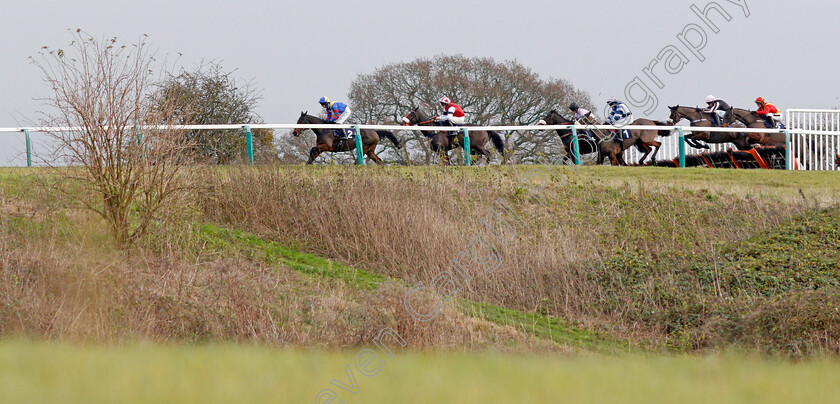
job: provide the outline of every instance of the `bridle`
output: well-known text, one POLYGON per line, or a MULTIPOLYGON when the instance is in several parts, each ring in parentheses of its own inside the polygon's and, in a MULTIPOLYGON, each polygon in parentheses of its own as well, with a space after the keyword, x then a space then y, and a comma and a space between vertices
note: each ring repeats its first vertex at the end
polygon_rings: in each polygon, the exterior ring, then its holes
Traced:
MULTIPOLYGON (((414 116, 412 117, 419 119, 418 115, 419 115, 416 110, 412 110, 407 114, 403 117, 409 120, 409 122, 407 122, 403 121, 403 126, 411 126, 411 120, 410 116, 414 116)), ((418 122, 414 124, 416 126, 420 126, 427 125, 436 121, 433 119, 430 120, 418 122)))

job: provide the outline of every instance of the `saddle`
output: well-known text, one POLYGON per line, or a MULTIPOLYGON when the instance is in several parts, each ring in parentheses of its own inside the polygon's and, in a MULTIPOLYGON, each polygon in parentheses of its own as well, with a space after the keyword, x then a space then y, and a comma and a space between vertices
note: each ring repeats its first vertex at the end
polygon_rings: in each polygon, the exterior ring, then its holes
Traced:
POLYGON ((786 129, 785 125, 779 120, 774 118, 775 119, 772 119, 764 118, 764 124, 766 128, 771 129, 786 129))
POLYGON ((621 142, 628 139, 632 137, 631 133, 629 130, 625 129, 620 129, 622 130, 612 130, 613 140, 620 142, 621 142))
POLYGON ((333 152, 339 152, 343 150, 345 145, 345 142, 349 140, 353 140, 355 136, 355 129, 335 129, 334 134, 337 139, 334 148, 333 152), (347 137, 342 139, 342 131, 346 131, 344 133, 347 137))
POLYGON ((335 129, 334 132, 334 136, 335 136, 341 140, 350 139, 352 139, 355 135, 355 130, 353 129, 347 128, 349 129, 335 129), (342 138, 343 133, 345 135, 343 139, 342 138))

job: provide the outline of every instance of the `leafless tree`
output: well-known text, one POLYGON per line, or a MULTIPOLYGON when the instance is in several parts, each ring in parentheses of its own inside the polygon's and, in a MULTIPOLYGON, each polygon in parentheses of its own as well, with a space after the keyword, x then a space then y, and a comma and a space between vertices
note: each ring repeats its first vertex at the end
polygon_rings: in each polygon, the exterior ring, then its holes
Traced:
POLYGON ((73 39, 65 50, 43 47, 38 57, 30 59, 40 70, 52 93, 42 100, 46 109, 41 114, 44 127, 64 127, 49 133, 59 146, 49 162, 61 162, 75 167, 61 167, 51 164, 57 188, 103 218, 107 223, 115 241, 121 246, 129 246, 149 230, 169 201, 183 192, 181 166, 190 159, 188 152, 192 145, 182 132, 167 126, 157 126, 153 124, 170 121, 176 109, 175 103, 156 104, 150 101, 150 91, 160 72, 156 72, 156 61, 144 35, 136 44, 123 44, 115 39, 98 39, 77 29, 72 35, 73 39))
MULTIPOLYGON (((438 99, 445 95, 463 107, 470 122, 485 125, 533 125, 551 109, 557 109, 566 114, 568 105, 572 102, 593 110, 591 98, 586 92, 576 89, 569 81, 561 79, 543 79, 535 72, 516 61, 498 62, 491 58, 470 58, 460 55, 448 56, 437 56, 431 59, 420 58, 409 62, 386 65, 369 74, 360 74, 351 83, 349 99, 356 119, 362 123, 396 123, 411 108, 419 106, 429 114, 438 112, 438 99)), ((563 149, 554 132, 538 132, 517 131, 506 134, 509 155, 516 161, 530 161, 547 152, 556 152, 563 149)), ((432 158, 426 139, 422 134, 402 132, 402 137, 409 136, 404 154, 388 156, 397 159, 425 162, 432 158)))

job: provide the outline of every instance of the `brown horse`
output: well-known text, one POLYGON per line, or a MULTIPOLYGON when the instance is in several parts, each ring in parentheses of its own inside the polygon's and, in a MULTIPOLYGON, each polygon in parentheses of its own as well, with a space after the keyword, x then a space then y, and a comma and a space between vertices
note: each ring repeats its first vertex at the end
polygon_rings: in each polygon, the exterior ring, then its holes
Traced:
MULTIPOLYGON (((311 129, 316 135, 316 146, 311 149, 307 164, 312 164, 317 157, 323 152, 339 152, 352 151, 356 149, 356 143, 354 139, 339 140, 334 134, 334 130, 330 129, 311 129)), ((397 148, 401 147, 399 140, 389 131, 382 130, 362 129, 360 132, 361 136, 363 153, 377 164, 385 164, 375 153, 375 149, 381 137, 385 137, 392 141, 397 148)), ((300 118, 298 119, 297 124, 325 124, 327 122, 320 118, 309 115, 305 112, 301 112, 300 118)), ((299 136, 305 129, 297 128, 293 130, 293 136, 299 136)))
MULTIPOLYGON (((661 142, 655 140, 657 136, 667 137, 673 133, 669 130, 646 130, 637 129, 629 131, 632 135, 630 139, 636 139, 634 144, 640 152, 644 152, 644 154, 640 159, 637 164, 642 165, 655 146, 656 149, 653 153, 651 160, 655 162, 657 154, 661 147, 661 142)), ((649 126, 671 126, 664 122, 642 118, 640 118, 633 121, 630 125, 649 126)))
MULTIPOLYGON (((701 141, 714 144, 733 143, 738 150, 747 150, 752 149, 743 133, 725 132, 706 132, 692 131, 692 133, 685 136, 685 140, 690 146, 700 149, 709 149, 709 145, 698 142, 701 141)), ((712 127, 711 120, 711 113, 706 112, 696 107, 677 106, 668 106, 671 112, 669 118, 668 123, 674 125, 685 118, 690 121, 692 127, 712 127)))
MULTIPOLYGON (((430 149, 435 153, 439 154, 441 163, 448 165, 451 163, 448 155, 448 152, 457 146, 460 148, 464 141, 464 136, 463 131, 452 132, 442 131, 438 132, 428 131, 420 131, 429 137, 430 145, 430 149)), ((499 134, 493 131, 477 130, 469 130, 470 125, 464 125, 469 131, 470 149, 471 155, 479 154, 485 157, 485 162, 489 163, 492 155, 486 148, 487 143, 491 141, 498 152, 504 156, 504 140, 499 134)), ((402 119, 403 125, 408 126, 439 126, 436 122, 421 111, 418 106, 406 113, 402 119)))
MULTIPOLYGON (((746 109, 736 108, 730 108, 724 117, 724 123, 731 124, 737 121, 742 123, 748 128, 767 129, 764 122, 764 118, 752 111, 746 109)), ((786 146, 785 133, 746 133, 748 144, 759 144, 763 146, 786 146)))
MULTIPOLYGON (((580 155, 598 153, 598 165, 603 164, 604 159, 609 158, 612 166, 627 165, 623 157, 623 151, 633 145, 638 139, 633 137, 623 141, 618 141, 600 130, 587 131, 592 134, 594 140, 589 140, 585 137, 579 137, 578 150, 580 155)), ((543 118, 538 123, 538 125, 573 125, 574 121, 565 118, 554 108, 543 118)), ((568 156, 572 155, 571 149, 572 141, 572 133, 571 129, 557 129, 556 131, 561 140, 568 156)), ((579 130, 578 135, 585 131, 579 130)), ((592 120, 590 124, 597 124, 592 120)))

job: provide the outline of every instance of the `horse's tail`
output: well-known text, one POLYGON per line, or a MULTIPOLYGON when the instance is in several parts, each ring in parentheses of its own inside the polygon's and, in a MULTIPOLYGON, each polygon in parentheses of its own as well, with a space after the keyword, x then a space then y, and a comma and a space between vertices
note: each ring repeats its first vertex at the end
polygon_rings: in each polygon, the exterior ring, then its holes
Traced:
POLYGON ((504 139, 499 134, 494 131, 489 131, 487 132, 494 146, 500 153, 504 155, 504 139))
MULTIPOLYGON (((657 135, 664 137, 671 136, 672 132, 669 130, 659 130, 657 135)), ((651 121, 657 126, 672 126, 665 122, 659 121, 651 121)))
POLYGON ((393 142, 396 148, 401 148, 402 146, 400 142, 391 131, 383 130, 376 130, 377 134, 381 137, 387 138, 393 142))

